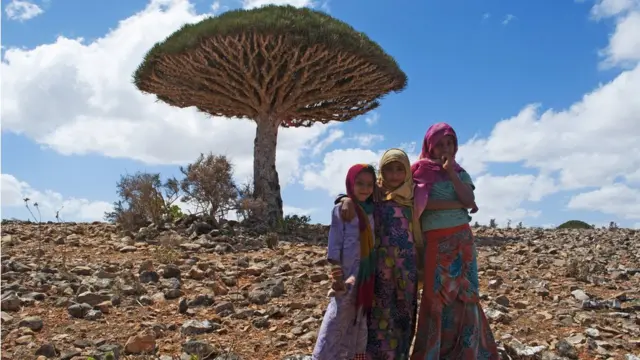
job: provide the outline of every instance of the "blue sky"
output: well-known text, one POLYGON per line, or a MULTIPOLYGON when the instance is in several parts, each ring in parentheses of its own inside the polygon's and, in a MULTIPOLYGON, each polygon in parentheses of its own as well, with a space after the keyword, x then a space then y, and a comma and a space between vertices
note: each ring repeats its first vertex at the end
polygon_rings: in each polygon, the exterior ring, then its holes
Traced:
POLYGON ((399 6, 390 1, 231 0, 218 2, 198 0, 112 1, 26 1, 2 2, 2 218, 27 218, 21 198, 27 196, 40 202, 44 219, 51 219, 58 208, 65 220, 99 220, 115 198, 115 185, 121 174, 139 171, 159 172, 164 176, 178 175, 178 166, 194 160, 201 151, 227 154, 235 164, 239 183, 251 175, 254 125, 248 121, 204 117, 190 109, 174 109, 138 92, 131 83, 131 74, 149 48, 184 24, 231 9, 278 2, 320 8, 366 33, 396 59, 410 80, 406 91, 386 97, 379 109, 351 122, 280 131, 277 159, 286 211, 309 214, 314 221, 327 223, 334 193, 342 190, 347 167, 356 162, 375 162, 386 148, 401 146, 415 157, 428 125, 445 120, 455 128, 460 138, 459 162, 474 176, 480 210, 475 219, 484 224, 491 218, 545 227, 575 218, 599 225, 614 221, 624 226, 640 227, 640 74, 640 0, 617 0, 537 2, 497 0, 480 2, 428 1, 399 6))

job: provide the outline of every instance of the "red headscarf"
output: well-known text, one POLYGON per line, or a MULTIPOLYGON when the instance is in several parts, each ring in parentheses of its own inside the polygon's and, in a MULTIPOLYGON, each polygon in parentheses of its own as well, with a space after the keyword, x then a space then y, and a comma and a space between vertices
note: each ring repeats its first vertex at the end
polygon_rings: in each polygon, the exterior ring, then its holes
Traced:
POLYGON ((356 297, 356 309, 362 308, 365 313, 369 312, 372 308, 374 293, 375 257, 373 232, 367 214, 372 213, 374 204, 371 196, 363 202, 360 202, 355 195, 355 181, 358 175, 363 172, 368 172, 372 174, 373 185, 375 191, 375 170, 371 165, 365 164, 356 164, 349 169, 346 179, 346 187, 347 195, 356 205, 356 212, 358 217, 360 234, 359 238, 360 242, 360 264, 356 281, 357 294, 356 297))
MULTIPOLYGON (((458 143, 457 136, 453 128, 447 124, 442 122, 433 125, 428 129, 425 135, 419 160, 412 165, 411 170, 413 175, 414 187, 414 213, 418 218, 427 206, 429 192, 443 170, 442 165, 432 160, 433 150, 436 144, 445 136, 452 136, 454 139, 454 156, 458 150, 458 143)), ((464 170, 457 162, 455 165, 455 171, 459 173, 464 170)))

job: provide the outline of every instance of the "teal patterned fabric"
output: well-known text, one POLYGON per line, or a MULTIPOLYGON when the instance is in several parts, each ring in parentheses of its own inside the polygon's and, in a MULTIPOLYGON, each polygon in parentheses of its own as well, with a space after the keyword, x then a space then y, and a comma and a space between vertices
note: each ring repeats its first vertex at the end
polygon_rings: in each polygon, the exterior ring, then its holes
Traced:
MULTIPOLYGON (((459 226, 470 222, 471 220, 468 209, 457 209, 453 210, 425 210, 420 217, 421 221, 422 231, 434 230, 459 226)), ((440 181, 433 184, 429 194, 429 199, 455 201, 459 200, 455 191, 452 180, 440 181)), ((475 189, 471 177, 465 170, 458 174, 463 183, 471 184, 472 189, 475 189)))

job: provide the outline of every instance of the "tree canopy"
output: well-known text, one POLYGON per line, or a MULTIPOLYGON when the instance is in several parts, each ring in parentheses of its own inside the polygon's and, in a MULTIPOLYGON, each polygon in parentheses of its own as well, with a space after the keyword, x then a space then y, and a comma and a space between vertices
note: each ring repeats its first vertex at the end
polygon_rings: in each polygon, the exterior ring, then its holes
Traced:
POLYGON ((178 107, 195 107, 211 115, 256 119, 264 116, 275 117, 281 126, 310 126, 313 122, 346 121, 378 107, 378 98, 391 91, 401 91, 406 87, 407 78, 393 58, 384 52, 379 45, 347 24, 322 12, 306 8, 272 5, 250 10, 235 10, 191 24, 187 24, 150 50, 134 74, 134 83, 142 91, 156 94, 159 100, 178 107))

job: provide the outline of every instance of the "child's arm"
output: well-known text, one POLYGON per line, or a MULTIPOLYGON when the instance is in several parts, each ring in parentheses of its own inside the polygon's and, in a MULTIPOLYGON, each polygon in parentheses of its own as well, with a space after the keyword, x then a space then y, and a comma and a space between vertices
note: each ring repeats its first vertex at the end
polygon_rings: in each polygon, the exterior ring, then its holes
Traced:
POLYGON ((345 195, 341 194, 340 193, 334 202, 334 204, 341 204, 340 213, 341 219, 344 221, 349 222, 355 218, 356 214, 355 205, 352 200, 345 195))
POLYGON ((473 208, 475 205, 475 197, 472 186, 469 182, 470 182, 470 178, 467 173, 460 173, 460 176, 453 172, 450 176, 457 196, 464 208, 473 208), (465 176, 469 178, 468 182, 464 182, 460 177, 465 176))
POLYGON ((329 232, 327 257, 328 261, 331 265, 331 276, 332 282, 329 296, 333 296, 340 292, 344 290, 344 276, 342 268, 342 251, 344 240, 344 224, 340 218, 339 212, 339 208, 335 207, 332 211, 332 219, 329 232))
POLYGON ((343 246, 344 238, 344 224, 340 217, 340 208, 335 206, 332 212, 332 218, 329 232, 328 241, 328 248, 327 259, 331 264, 336 265, 341 265, 341 255, 343 246))

